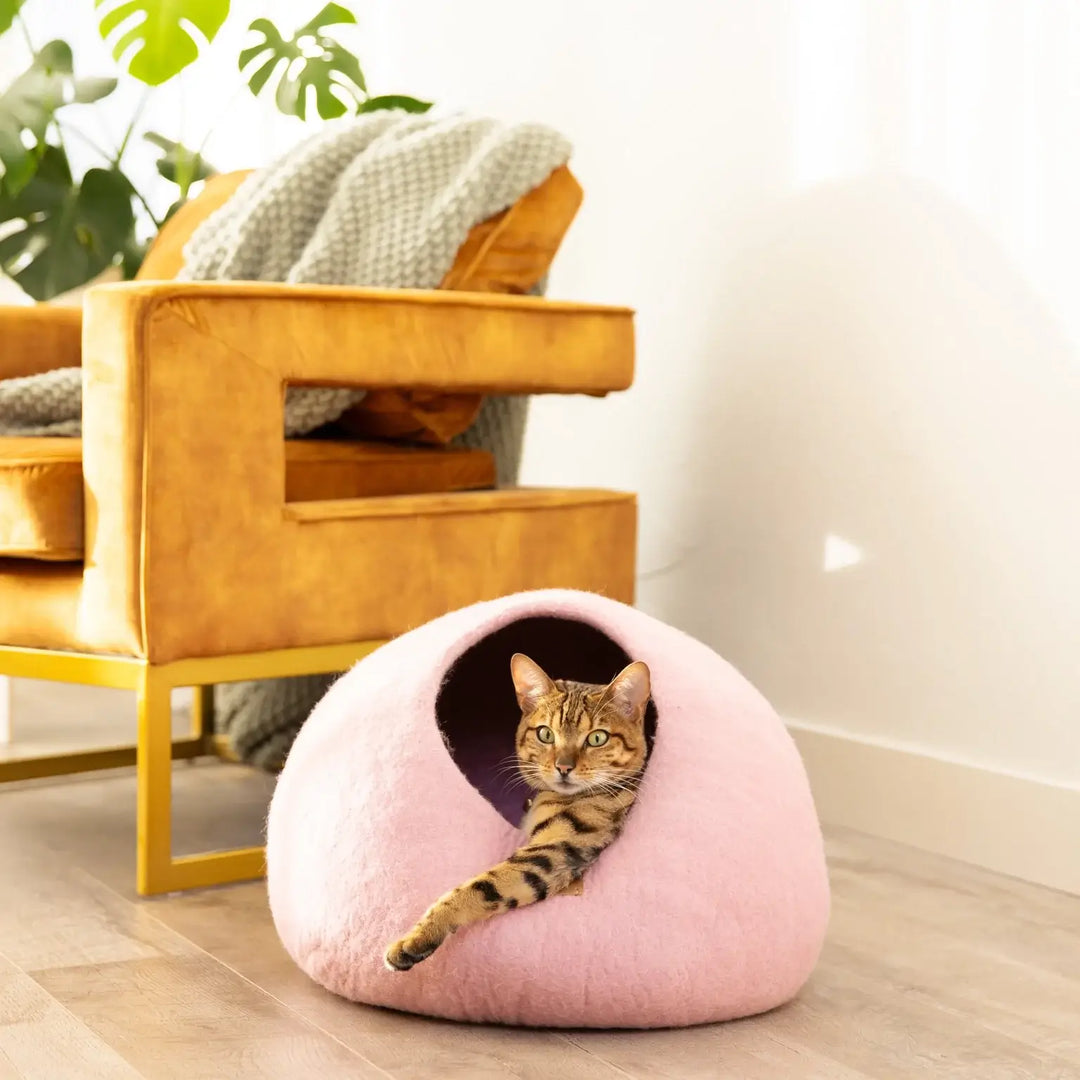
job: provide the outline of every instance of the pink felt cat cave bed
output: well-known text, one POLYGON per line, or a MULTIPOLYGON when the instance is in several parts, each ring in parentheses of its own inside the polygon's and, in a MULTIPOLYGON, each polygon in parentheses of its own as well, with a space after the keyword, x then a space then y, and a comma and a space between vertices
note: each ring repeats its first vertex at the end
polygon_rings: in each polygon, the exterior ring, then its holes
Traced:
POLYGON ((283 770, 269 813, 267 855, 270 902, 280 939, 301 968, 327 989, 357 1001, 450 1018, 549 1026, 655 1027, 714 1021, 761 1012, 789 1000, 807 980, 822 945, 830 904, 821 835, 802 763, 776 713, 749 683, 708 647, 645 614, 593 594, 542 590, 468 607, 427 624, 379 649, 335 684, 304 726, 283 770), (605 683, 631 659, 645 660, 652 672, 651 752, 639 796, 622 835, 587 874, 582 896, 558 896, 469 928, 451 938, 431 959, 404 974, 384 970, 383 953, 439 895, 506 857, 515 848, 525 792, 499 767, 512 755, 519 712, 508 670, 511 654, 524 651, 555 677, 605 683))

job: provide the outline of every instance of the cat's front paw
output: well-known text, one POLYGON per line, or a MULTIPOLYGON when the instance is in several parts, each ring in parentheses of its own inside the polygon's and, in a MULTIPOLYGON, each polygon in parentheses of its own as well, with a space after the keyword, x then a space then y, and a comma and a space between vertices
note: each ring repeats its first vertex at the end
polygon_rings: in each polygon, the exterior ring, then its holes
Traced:
POLYGON ((407 971, 430 956, 441 943, 414 931, 412 933, 390 945, 384 956, 384 964, 388 970, 403 972, 407 971))
POLYGON ((584 889, 584 875, 582 874, 575 878, 562 890, 561 895, 568 896, 579 896, 583 895, 584 889))

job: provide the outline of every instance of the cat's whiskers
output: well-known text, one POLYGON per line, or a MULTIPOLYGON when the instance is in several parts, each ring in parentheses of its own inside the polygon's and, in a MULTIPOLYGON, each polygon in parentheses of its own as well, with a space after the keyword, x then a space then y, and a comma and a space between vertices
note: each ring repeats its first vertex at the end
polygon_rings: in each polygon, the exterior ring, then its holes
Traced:
POLYGON ((637 781, 633 778, 625 778, 614 774, 602 773, 592 778, 589 783, 589 787, 603 794, 614 795, 635 790, 637 781))
POLYGON ((493 768, 494 778, 501 781, 499 789, 500 795, 504 795, 514 787, 522 783, 531 788, 542 786, 540 782, 539 770, 533 763, 521 761, 515 753, 501 759, 493 768))
POLYGON ((530 787, 539 789, 545 786, 545 782, 542 769, 535 763, 522 761, 518 763, 518 771, 521 779, 530 787))

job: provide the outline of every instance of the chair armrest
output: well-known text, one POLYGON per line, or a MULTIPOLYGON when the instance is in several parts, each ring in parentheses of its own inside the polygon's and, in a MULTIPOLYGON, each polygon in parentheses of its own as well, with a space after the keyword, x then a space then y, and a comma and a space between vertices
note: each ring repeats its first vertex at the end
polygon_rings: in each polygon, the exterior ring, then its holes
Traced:
POLYGON ((98 311, 135 313, 191 343, 208 342, 275 372, 280 382, 489 393, 600 393, 626 389, 633 380, 633 313, 625 308, 550 301, 536 297, 428 290, 396 290, 238 282, 214 283, 169 283, 106 285, 90 290, 86 298, 87 319, 99 323, 98 311))
POLYGON ((87 637, 162 662, 180 657, 353 640, 394 633, 450 607, 502 592, 554 583, 632 595, 634 514, 633 498, 602 493, 588 499, 532 500, 502 506, 500 492, 480 500, 413 497, 358 514, 352 506, 306 518, 291 513, 285 501, 283 400, 286 383, 480 392, 606 392, 630 385, 633 365, 632 313, 625 309, 556 303, 528 297, 250 284, 137 283, 93 288, 84 304, 84 476, 86 488, 86 564, 81 612, 87 637), (432 570, 436 552, 451 566, 441 577, 432 570))
POLYGON ((23 377, 59 368, 80 366, 81 357, 82 312, 79 308, 58 305, 10 306, 0 306, 0 379, 23 377))

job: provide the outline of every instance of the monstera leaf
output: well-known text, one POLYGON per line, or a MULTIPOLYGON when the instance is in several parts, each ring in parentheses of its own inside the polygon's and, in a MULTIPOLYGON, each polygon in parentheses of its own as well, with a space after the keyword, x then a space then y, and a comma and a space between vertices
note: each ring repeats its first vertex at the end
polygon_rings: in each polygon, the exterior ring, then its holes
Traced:
POLYGON ((275 102, 282 113, 306 119, 309 88, 313 90, 318 114, 325 119, 339 117, 350 111, 357 111, 367 97, 366 83, 357 58, 340 44, 322 31, 329 26, 356 22, 355 16, 339 4, 329 2, 313 19, 298 29, 288 41, 270 20, 261 17, 250 24, 249 31, 259 34, 263 40, 241 51, 239 59, 240 70, 248 74, 248 84, 254 95, 259 95, 273 77, 277 79, 275 102))
POLYGON ((117 87, 117 79, 110 77, 75 78, 73 74, 73 60, 71 48, 64 40, 53 40, 42 47, 35 55, 31 70, 37 70, 46 78, 53 80, 60 85, 62 100, 61 104, 85 104, 97 101, 111 93, 117 87))
POLYGON ((66 156, 58 147, 46 146, 34 175, 17 195, 0 190, 0 220, 16 227, 0 240, 0 267, 34 299, 43 301, 87 282, 109 266, 131 245, 134 227, 131 185, 116 169, 89 169, 80 184, 74 184, 66 156))
POLYGON ((409 113, 425 113, 432 107, 433 103, 405 95, 392 94, 368 97, 359 108, 357 113, 368 113, 381 110, 399 109, 409 113))
POLYGON ((16 194, 29 180, 33 174, 40 148, 44 145, 46 131, 57 110, 67 103, 95 101, 105 96, 115 88, 117 80, 104 78, 77 80, 73 78, 72 55, 70 47, 64 41, 53 41, 44 46, 34 57, 30 67, 13 81, 0 97, 0 160, 4 168, 4 186, 10 194, 16 194), (27 148, 23 133, 28 133, 35 148, 27 148))
POLYGON ((24 1, 25 0, 0 0, 0 34, 4 33, 10 28, 24 1))
POLYGON ((196 151, 192 151, 180 143, 154 132, 146 132, 143 137, 164 152, 157 162, 157 169, 160 175, 172 182, 178 184, 185 193, 192 183, 207 179, 218 171, 196 151))
POLYGON ((208 41, 213 39, 229 14, 229 0, 93 0, 100 13, 99 30, 102 37, 111 45, 114 57, 119 63, 135 45, 127 65, 128 73, 153 87, 165 82, 198 58, 199 46, 183 23, 190 22, 208 41))

